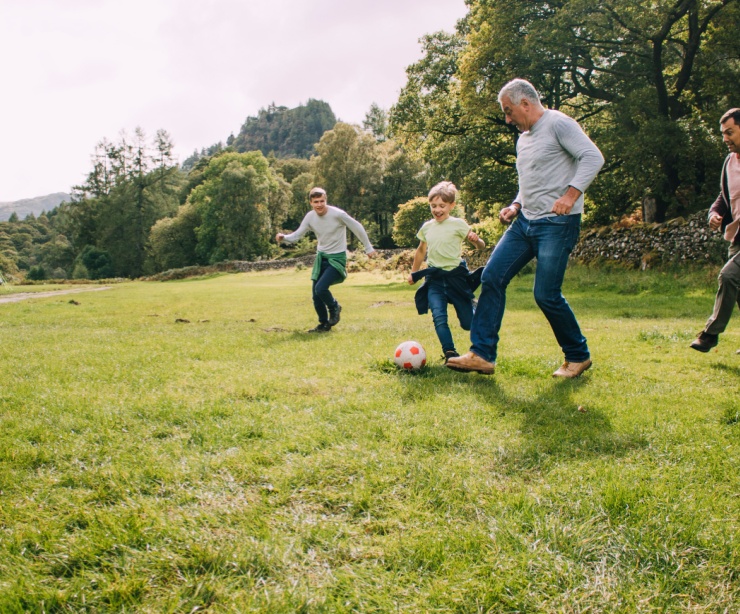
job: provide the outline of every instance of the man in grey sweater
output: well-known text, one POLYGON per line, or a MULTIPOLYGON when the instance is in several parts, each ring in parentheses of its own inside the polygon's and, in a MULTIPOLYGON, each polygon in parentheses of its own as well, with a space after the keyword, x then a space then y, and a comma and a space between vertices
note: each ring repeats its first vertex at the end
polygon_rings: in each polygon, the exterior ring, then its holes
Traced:
POLYGON ((500 211, 500 221, 511 225, 495 248, 483 272, 481 293, 471 328, 471 350, 463 356, 449 359, 447 365, 450 369, 488 374, 494 373, 500 329, 505 307, 507 286, 513 277, 532 259, 537 258, 534 292, 536 302, 545 315, 565 356, 565 362, 552 376, 570 378, 579 376, 592 365, 586 340, 570 307, 560 291, 569 256, 578 239, 584 200, 583 194, 603 165, 604 157, 576 122, 561 112, 544 108, 534 87, 524 79, 515 79, 503 86, 498 98, 507 121, 517 127, 522 133, 517 141, 517 170, 519 178, 519 191, 512 204, 500 211))
POLYGON ((315 187, 309 192, 309 199, 312 209, 306 215, 297 230, 290 234, 276 233, 277 244, 283 241, 294 244, 310 230, 317 236, 317 254, 311 276, 313 304, 319 320, 319 325, 307 332, 314 333, 329 332, 340 320, 341 307, 329 290, 330 286, 344 281, 347 275, 346 266, 347 237, 346 232, 348 227, 362 244, 367 254, 372 258, 377 255, 363 226, 343 210, 328 204, 326 192, 323 188, 315 187))

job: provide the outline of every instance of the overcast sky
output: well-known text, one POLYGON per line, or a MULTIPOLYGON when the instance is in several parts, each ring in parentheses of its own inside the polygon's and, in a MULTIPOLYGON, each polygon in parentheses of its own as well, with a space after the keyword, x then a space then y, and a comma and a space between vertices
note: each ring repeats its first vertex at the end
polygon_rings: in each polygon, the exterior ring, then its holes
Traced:
POLYGON ((440 30, 451 31, 466 11, 464 0, 0 0, 0 203, 68 190, 85 178, 95 144, 105 137, 115 141, 122 129, 130 133, 139 125, 151 137, 160 127, 170 132, 180 162, 193 152, 237 133, 244 120, 272 102, 292 108, 313 98, 328 102, 340 120, 359 124, 373 101, 385 109, 394 103, 405 81, 405 67, 421 58, 420 36, 440 30))

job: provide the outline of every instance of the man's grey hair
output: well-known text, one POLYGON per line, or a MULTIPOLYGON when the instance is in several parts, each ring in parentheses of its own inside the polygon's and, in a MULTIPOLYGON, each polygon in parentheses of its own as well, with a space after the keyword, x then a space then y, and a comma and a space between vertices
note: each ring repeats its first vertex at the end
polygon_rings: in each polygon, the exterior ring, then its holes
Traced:
POLYGON ((524 98, 535 104, 540 104, 540 98, 538 92, 531 83, 526 80, 517 78, 510 81, 502 87, 498 95, 498 100, 500 104, 503 97, 507 95, 513 105, 519 105, 524 98))

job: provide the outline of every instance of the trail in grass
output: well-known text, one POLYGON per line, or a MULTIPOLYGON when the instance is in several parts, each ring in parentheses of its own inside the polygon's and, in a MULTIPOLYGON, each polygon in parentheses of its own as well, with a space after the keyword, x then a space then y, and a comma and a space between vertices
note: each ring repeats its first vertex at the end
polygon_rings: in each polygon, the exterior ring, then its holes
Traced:
POLYGON ((5 303, 12 303, 19 302, 26 299, 33 298, 45 298, 60 295, 72 294, 86 292, 109 290, 110 286, 102 286, 104 287, 90 288, 84 288, 72 289, 55 291, 32 293, 28 292, 15 294, 3 297, 0 297, 0 304, 5 303))

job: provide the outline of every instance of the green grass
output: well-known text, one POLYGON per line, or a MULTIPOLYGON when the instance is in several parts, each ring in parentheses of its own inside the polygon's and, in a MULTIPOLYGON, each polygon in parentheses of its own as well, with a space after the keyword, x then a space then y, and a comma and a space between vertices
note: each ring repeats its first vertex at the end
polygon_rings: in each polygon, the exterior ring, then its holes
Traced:
MULTIPOLYGON (((704 356, 686 347, 711 312, 716 272, 621 272, 576 268, 568 272, 565 292, 589 339, 595 366, 577 381, 554 381, 550 376, 562 358, 531 293, 532 276, 517 278, 510 287, 496 376, 454 373, 443 367, 430 316, 416 316, 411 289, 400 275, 357 273, 335 291, 344 308, 340 325, 326 336, 303 332, 314 324, 308 271, 229 275, 180 282, 120 284, 106 291, 55 297, 0 306, 0 612, 735 612, 740 602, 740 419, 737 400, 740 387, 740 320, 733 322, 716 350, 704 356), (390 355, 399 341, 414 338, 428 348, 429 367, 415 376, 390 368, 390 355)), ((453 326, 459 350, 467 348, 467 334, 453 326)))

